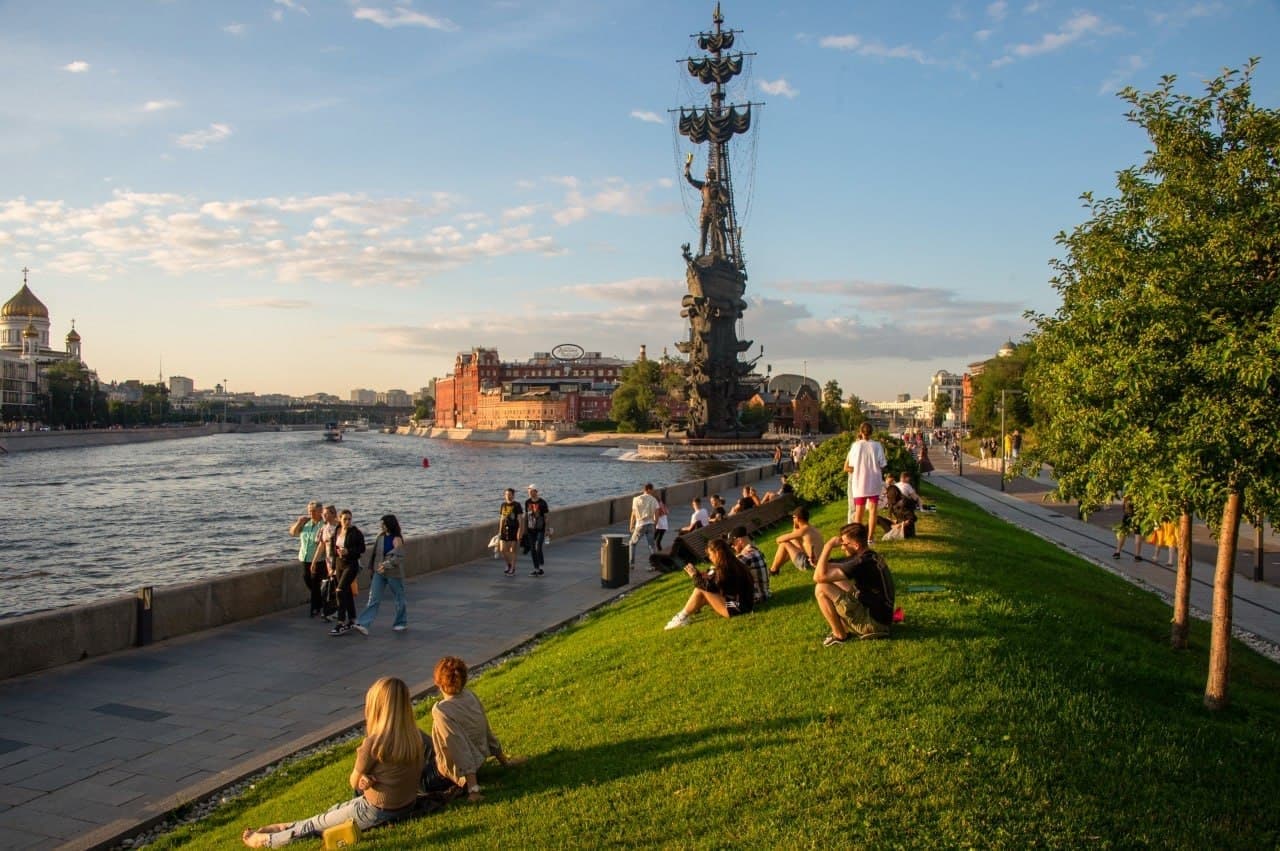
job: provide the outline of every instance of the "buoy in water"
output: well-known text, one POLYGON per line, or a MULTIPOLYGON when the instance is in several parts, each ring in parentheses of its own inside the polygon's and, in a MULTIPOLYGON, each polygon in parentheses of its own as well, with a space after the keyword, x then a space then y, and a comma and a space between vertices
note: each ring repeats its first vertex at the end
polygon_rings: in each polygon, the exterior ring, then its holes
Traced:
POLYGON ((423 457, 422 462, 422 468, 429 468, 430 465, 428 457, 423 457))

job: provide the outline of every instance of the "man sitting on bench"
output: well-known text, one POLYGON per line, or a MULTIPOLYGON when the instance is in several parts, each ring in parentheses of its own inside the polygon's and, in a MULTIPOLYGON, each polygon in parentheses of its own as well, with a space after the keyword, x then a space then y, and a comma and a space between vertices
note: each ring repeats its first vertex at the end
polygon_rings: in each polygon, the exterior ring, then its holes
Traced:
POLYGON ((693 511, 689 524, 679 530, 679 534, 685 534, 708 525, 711 521, 707 512, 702 506, 701 498, 696 497, 691 501, 693 511))

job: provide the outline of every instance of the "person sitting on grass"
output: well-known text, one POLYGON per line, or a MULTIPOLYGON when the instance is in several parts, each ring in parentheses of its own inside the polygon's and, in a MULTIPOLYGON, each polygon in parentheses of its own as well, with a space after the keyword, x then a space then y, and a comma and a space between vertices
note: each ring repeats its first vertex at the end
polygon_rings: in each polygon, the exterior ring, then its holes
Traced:
POLYGON ((895 596, 893 578, 882 556, 866 546, 867 527, 860 523, 850 523, 841 528, 838 536, 826 542, 814 570, 815 596, 820 610, 832 630, 822 643, 827 647, 844 643, 851 633, 862 640, 889 637, 893 617, 895 596), (832 559, 832 550, 838 546, 843 549, 847 557, 842 560, 832 559))
POLYGON ((705 573, 700 572, 691 564, 686 564, 684 570, 693 580, 696 587, 683 609, 668 622, 664 629, 670 630, 687 625, 692 616, 707 605, 721 617, 730 618, 752 612, 754 603, 754 581, 749 570, 734 554, 729 544, 724 539, 716 538, 707 543, 707 554, 713 568, 705 573))
POLYGON ((821 532, 809 522, 809 509, 804 506, 798 506, 792 511, 793 530, 776 538, 777 550, 769 570, 771 574, 777 575, 782 565, 789 559, 799 570, 807 572, 811 570, 823 546, 823 537, 821 532))
POLYGON ((780 477, 781 483, 778 491, 767 491, 760 500, 761 504, 766 503, 771 501, 794 493, 794 487, 787 481, 787 476, 784 475, 780 477))
POLYGON ((434 682, 444 697, 432 707, 432 739, 438 773, 460 787, 465 787, 471 802, 484 800, 477 777, 478 769, 492 756, 505 766, 515 766, 523 763, 525 759, 507 755, 490 727, 485 710, 478 697, 466 687, 468 668, 462 658, 447 655, 439 660, 434 670, 434 682))
POLYGON ((320 835, 327 829, 352 819, 361 831, 402 818, 413 812, 424 761, 424 738, 415 721, 408 688, 401 679, 386 677, 375 682, 368 690, 365 701, 366 736, 357 750, 355 764, 349 778, 351 788, 360 794, 336 804, 325 812, 302 821, 273 824, 243 831, 242 840, 249 847, 281 847, 301 838, 320 835))

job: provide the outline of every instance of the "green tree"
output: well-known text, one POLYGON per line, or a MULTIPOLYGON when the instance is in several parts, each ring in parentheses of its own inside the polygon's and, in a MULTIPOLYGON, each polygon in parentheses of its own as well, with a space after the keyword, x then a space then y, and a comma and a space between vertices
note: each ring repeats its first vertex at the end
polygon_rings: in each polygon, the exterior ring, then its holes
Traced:
POLYGON ((619 377, 619 385, 612 396, 611 418, 618 423, 619 432, 641 432, 649 430, 655 419, 655 407, 663 379, 663 371, 658 361, 646 359, 637 361, 622 370, 619 377))
POLYGON ((933 422, 935 427, 942 425, 952 408, 952 399, 950 393, 939 393, 934 399, 933 422))
MULTIPOLYGON (((1252 104, 1250 83, 1256 59, 1241 71, 1225 70, 1199 98, 1176 93, 1171 75, 1153 92, 1122 91, 1131 108, 1126 116, 1151 137, 1146 162, 1118 173, 1118 198, 1083 197, 1090 219, 1057 239, 1066 250, 1052 281, 1063 302, 1052 316, 1036 316, 1035 351, 1027 382, 1035 409, 1042 415, 1033 459, 1052 463, 1062 495, 1079 499, 1086 512, 1107 503, 1118 490, 1130 494, 1145 525, 1179 516, 1185 542, 1193 513, 1208 518, 1218 537, 1209 668, 1203 702, 1213 710, 1228 705, 1231 609, 1236 544, 1241 513, 1275 515, 1280 479, 1280 216, 1280 113, 1252 104)), ((1185 642, 1186 596, 1190 581, 1190 550, 1180 547, 1173 643, 1185 642)))
POLYGON ((862 400, 855 394, 851 393, 846 400, 845 415, 845 428, 850 431, 856 431, 866 419, 862 400))
POLYGON ((44 373, 47 382, 46 411, 45 419, 50 426, 85 427, 94 421, 98 390, 93 374, 85 365, 76 361, 61 361, 48 366, 44 373))
POLYGON ((1015 346, 1012 354, 1005 357, 995 357, 985 362, 982 372, 973 379, 974 389, 970 407, 970 428, 977 436, 997 436, 1000 432, 1000 412, 1001 390, 1006 391, 1005 427, 1007 432, 1017 428, 1025 431, 1033 422, 1032 407, 1024 392, 1024 376, 1033 348, 1031 344, 1022 343, 1015 346))
POLYGON ((843 392, 837 380, 833 379, 824 384, 820 402, 820 427, 823 432, 838 432, 847 429, 845 410, 843 403, 843 392))

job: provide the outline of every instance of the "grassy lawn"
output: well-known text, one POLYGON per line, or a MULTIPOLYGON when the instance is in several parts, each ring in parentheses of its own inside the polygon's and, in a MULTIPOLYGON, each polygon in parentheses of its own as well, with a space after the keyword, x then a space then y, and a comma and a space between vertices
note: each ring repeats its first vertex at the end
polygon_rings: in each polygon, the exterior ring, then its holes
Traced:
MULTIPOLYGON (((691 589, 684 574, 669 575, 543 642, 535 651, 485 673, 473 683, 507 752, 529 756, 527 765, 506 769, 491 763, 480 773, 488 800, 365 834, 366 847, 581 848, 633 846, 686 848, 1045 847, 1275 848, 1280 842, 1280 667, 1236 644, 1231 709, 1214 716, 1201 709, 1208 629, 1196 623, 1190 653, 1167 649, 1169 609, 1149 594, 935 489, 925 491, 940 513, 922 519, 917 539, 883 544, 907 618, 892 640, 821 647, 826 628, 813 602, 811 580, 789 566, 774 581, 775 599, 766 610, 727 623, 704 612, 683 630, 662 631, 691 589), (911 585, 942 585, 942 592, 908 593, 911 585)), ((157 847, 230 848, 243 827, 309 816, 346 796, 354 744, 275 774, 204 822, 162 840, 157 847)), ((843 521, 844 506, 827 506, 814 519, 830 535, 843 521)))

